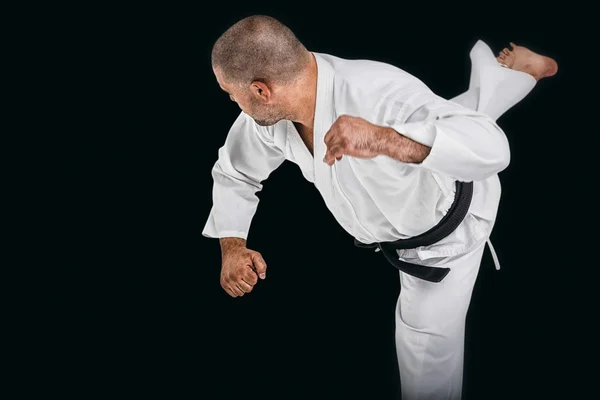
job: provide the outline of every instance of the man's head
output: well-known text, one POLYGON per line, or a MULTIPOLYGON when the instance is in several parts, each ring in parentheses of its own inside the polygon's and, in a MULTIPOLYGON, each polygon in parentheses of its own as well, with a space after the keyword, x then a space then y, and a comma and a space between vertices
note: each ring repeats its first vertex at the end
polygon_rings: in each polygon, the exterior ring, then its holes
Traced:
POLYGON ((291 30, 272 17, 256 15, 242 19, 223 33, 215 43, 212 50, 212 67, 219 84, 241 108, 245 113, 249 115, 260 125, 272 125, 283 119, 290 119, 289 98, 289 89, 293 88, 311 62, 312 55, 295 36, 291 30))

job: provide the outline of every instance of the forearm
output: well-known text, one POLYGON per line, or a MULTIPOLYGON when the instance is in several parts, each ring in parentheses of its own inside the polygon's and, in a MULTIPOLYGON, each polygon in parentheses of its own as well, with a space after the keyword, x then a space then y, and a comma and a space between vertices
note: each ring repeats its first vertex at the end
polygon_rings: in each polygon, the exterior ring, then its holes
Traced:
POLYGON ((397 160, 408 163, 421 163, 430 153, 431 147, 419 143, 405 136, 401 133, 389 127, 381 127, 379 134, 380 148, 381 153, 397 160))
POLYGON ((225 143, 219 150, 219 157, 212 170, 211 174, 213 178, 213 206, 202 233, 206 237, 214 238, 231 237, 246 238, 259 201, 256 193, 262 189, 262 183, 285 159, 284 154, 273 142, 267 130, 257 127, 251 118, 242 113, 235 123, 227 136, 225 143))

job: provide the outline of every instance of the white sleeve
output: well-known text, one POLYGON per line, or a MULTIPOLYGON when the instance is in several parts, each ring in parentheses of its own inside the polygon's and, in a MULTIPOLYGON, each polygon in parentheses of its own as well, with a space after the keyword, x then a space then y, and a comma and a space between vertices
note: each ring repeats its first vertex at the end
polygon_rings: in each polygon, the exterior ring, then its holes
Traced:
POLYGON ((423 86, 413 90, 402 90, 390 103, 380 105, 387 109, 383 112, 379 111, 378 114, 388 116, 383 124, 391 127, 401 134, 417 142, 431 147, 430 153, 421 163, 413 164, 416 168, 423 168, 464 182, 483 180, 507 168, 510 162, 510 153, 509 144, 505 134, 492 118, 480 112, 468 108, 434 94, 429 88, 423 86))
POLYGON ((262 189, 262 182, 276 169, 282 164, 285 159, 284 155, 267 135, 267 128, 260 127, 246 114, 242 112, 231 127, 224 144, 219 150, 217 160, 212 170, 213 184, 213 204, 207 221, 203 230, 202 235, 209 238, 236 237, 247 239, 251 221, 256 211, 259 200, 255 193, 262 189))

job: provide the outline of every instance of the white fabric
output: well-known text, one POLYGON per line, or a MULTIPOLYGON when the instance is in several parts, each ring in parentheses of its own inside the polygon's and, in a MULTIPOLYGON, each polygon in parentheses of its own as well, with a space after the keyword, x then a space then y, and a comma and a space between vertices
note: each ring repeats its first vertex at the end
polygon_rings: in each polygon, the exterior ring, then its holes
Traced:
POLYGON ((473 289, 486 243, 481 243, 472 251, 439 264, 452 270, 440 283, 431 283, 400 272, 400 294, 396 305, 395 326, 396 347, 402 395, 402 400, 459 400, 462 394, 464 347, 466 317, 473 289))
POLYGON ((457 265, 440 285, 419 282, 401 273, 402 293, 399 301, 419 307, 423 300, 434 310, 438 305, 449 314, 442 318, 429 318, 424 329, 398 329, 399 350, 398 357, 407 400, 420 398, 418 392, 434 391, 437 399, 458 398, 462 376, 462 335, 466 306, 445 308, 457 297, 463 305, 468 302, 485 243, 489 244, 497 269, 499 264, 489 239, 496 217, 501 191, 498 175, 510 163, 510 151, 506 136, 495 120, 532 90, 536 82, 530 75, 501 67, 486 44, 479 40, 471 51, 472 70, 469 91, 448 101, 435 94, 420 80, 395 66, 370 60, 349 60, 326 54, 313 52, 317 62, 318 75, 314 130, 314 157, 310 154, 291 121, 282 121, 270 127, 261 127, 242 111, 231 128, 213 170, 213 205, 202 235, 214 238, 230 236, 246 238, 258 203, 255 193, 261 189, 262 181, 285 160, 296 162, 305 178, 314 184, 337 221, 353 237, 364 243, 397 240, 417 235, 433 227, 446 213, 454 198, 455 180, 474 181, 474 194, 469 214, 453 233, 434 245, 398 251, 399 258, 412 263, 433 266, 457 265), (377 125, 388 126, 416 141, 431 147, 430 155, 420 164, 404 163, 385 156, 363 159, 345 156, 330 167, 322 161, 326 151, 323 138, 336 119, 343 114, 361 117, 377 125), (427 363, 435 363, 447 373, 437 381, 434 375, 427 375, 432 366, 427 363), (423 347, 422 342, 428 335, 441 336, 432 345, 423 347), (414 367, 417 355, 421 350, 421 367, 414 367), (446 328, 448 319, 456 322, 449 332, 446 328), (426 301, 426 294, 433 291, 439 294, 426 301))

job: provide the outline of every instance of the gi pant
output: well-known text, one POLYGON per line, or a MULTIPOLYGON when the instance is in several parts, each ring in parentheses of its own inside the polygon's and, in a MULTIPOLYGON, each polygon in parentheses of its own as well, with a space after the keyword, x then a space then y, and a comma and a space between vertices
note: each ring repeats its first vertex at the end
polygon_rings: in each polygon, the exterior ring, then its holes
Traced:
MULTIPOLYGON (((396 307, 396 327, 395 336, 401 386, 402 400, 456 400, 461 398, 462 391, 465 331, 466 317, 474 285, 485 248, 486 240, 466 253, 442 260, 434 266, 451 268, 451 272, 439 283, 428 282, 399 271, 401 288, 396 307)), ((536 82, 532 76, 500 66, 497 62, 493 53, 485 43, 478 41, 470 52, 472 67, 469 90, 451 100, 469 108, 482 112, 496 119, 523 98, 532 90, 536 82)), ((488 237, 493 226, 493 222, 488 225, 488 237)), ((415 260, 405 259, 409 263, 415 260)))

